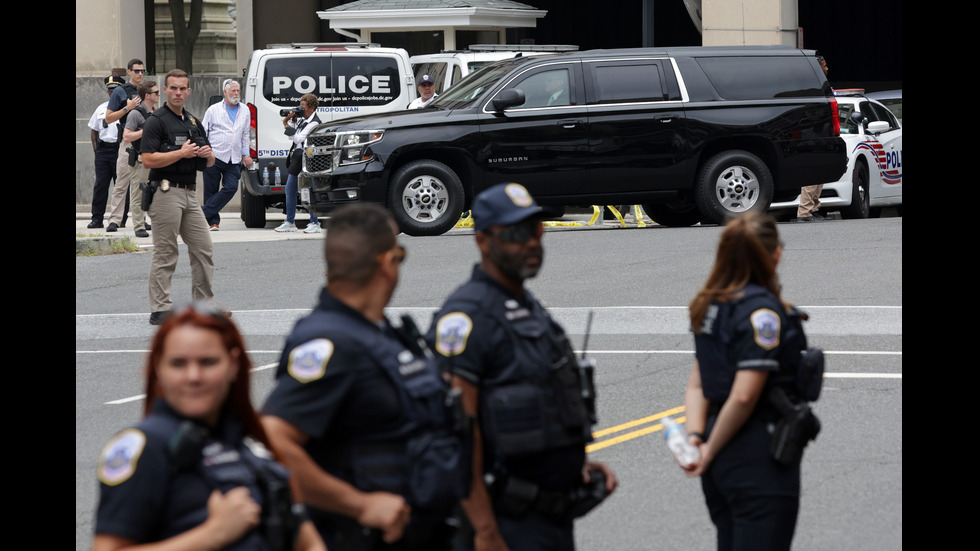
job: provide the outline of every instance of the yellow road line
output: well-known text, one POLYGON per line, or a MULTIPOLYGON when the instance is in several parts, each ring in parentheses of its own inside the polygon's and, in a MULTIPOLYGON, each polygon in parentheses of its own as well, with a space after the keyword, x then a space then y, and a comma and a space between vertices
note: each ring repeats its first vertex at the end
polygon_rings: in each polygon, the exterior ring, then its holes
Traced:
MULTIPOLYGON (((593 438, 599 438, 652 422, 685 411, 685 406, 680 406, 659 413, 608 428, 593 432, 593 438)), ((586 452, 596 451, 658 431, 664 427, 659 423, 647 427, 587 445, 586 452)), ((683 423, 687 417, 679 417, 675 419, 678 423, 683 423)))

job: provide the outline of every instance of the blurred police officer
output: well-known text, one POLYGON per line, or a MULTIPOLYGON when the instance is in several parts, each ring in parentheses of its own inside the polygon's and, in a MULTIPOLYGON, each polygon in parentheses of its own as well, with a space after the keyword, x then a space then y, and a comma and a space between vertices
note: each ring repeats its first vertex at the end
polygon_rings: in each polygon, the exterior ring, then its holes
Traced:
POLYGON ((524 187, 514 183, 492 187, 476 197, 472 210, 481 262, 474 267, 471 279, 452 294, 434 318, 428 337, 434 344, 441 368, 450 374, 454 387, 461 388, 465 409, 477 417, 474 435, 472 488, 463 505, 470 524, 460 531, 459 549, 574 550, 573 519, 584 514, 615 489, 617 481, 606 465, 587 461, 585 450, 595 418, 594 393, 590 373, 576 360, 564 331, 524 286, 524 280, 535 276, 543 265, 542 226, 539 207, 524 187))
POLYGON ((149 276, 150 324, 158 325, 172 308, 171 284, 178 258, 178 234, 187 246, 190 261, 192 282, 192 299, 197 300, 212 300, 213 246, 207 224, 197 199, 196 190, 197 172, 214 164, 215 159, 199 120, 183 107, 190 91, 188 73, 175 68, 164 77, 165 103, 154 110, 144 125, 140 148, 143 166, 150 169, 148 177, 151 186, 156 188, 147 212, 153 222, 153 252, 149 276))
MULTIPOLYGON (((93 192, 92 211, 92 218, 87 228, 102 228, 109 195, 110 184, 115 179, 116 171, 116 164, 120 142, 119 137, 119 123, 108 124, 105 119, 109 100, 97 106, 90 119, 88 125, 91 130, 91 139, 95 156, 95 167, 96 179, 93 192)), ((121 77, 111 75, 104 80, 110 98, 115 89, 123 84, 121 77)))
POLYGON ((383 312, 397 285, 405 251, 397 241, 397 226, 386 209, 370 203, 341 207, 329 217, 325 242, 327 282, 313 311, 296 324, 285 345, 276 374, 276 384, 263 409, 262 421, 272 442, 294 474, 308 511, 330 550, 389 549, 446 550, 453 541, 449 518, 467 488, 468 462, 463 455, 467 450, 453 426, 453 413, 462 414, 461 404, 452 402, 447 382, 441 377, 421 336, 407 317, 399 328, 389 323, 383 312))

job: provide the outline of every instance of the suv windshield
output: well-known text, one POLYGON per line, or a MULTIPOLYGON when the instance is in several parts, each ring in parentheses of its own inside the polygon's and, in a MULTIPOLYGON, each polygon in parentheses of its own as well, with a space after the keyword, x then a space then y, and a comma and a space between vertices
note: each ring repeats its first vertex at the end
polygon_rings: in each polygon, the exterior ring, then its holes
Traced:
POLYGON ((507 62, 501 63, 500 62, 487 65, 475 72, 468 75, 462 80, 455 84, 432 101, 431 107, 451 110, 469 107, 487 90, 512 69, 511 63, 507 62))

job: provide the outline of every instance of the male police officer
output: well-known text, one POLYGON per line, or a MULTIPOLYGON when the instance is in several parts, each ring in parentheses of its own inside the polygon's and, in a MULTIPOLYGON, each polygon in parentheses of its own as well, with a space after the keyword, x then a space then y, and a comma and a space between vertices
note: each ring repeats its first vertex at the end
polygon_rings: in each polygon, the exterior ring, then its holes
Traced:
POLYGON ((149 276, 150 324, 159 325, 172 307, 171 284, 178 257, 178 234, 188 247, 192 279, 192 299, 197 300, 212 300, 213 246, 207 224, 196 197, 196 174, 214 163, 215 159, 200 122, 183 107, 190 91, 188 74, 178 68, 167 73, 164 82, 166 103, 154 110, 145 123, 141 140, 141 154, 144 167, 149 168, 150 186, 156 187, 148 212, 153 222, 153 252, 149 276))
POLYGON ((447 520, 467 488, 468 463, 462 441, 453 425, 463 413, 436 367, 420 335, 405 322, 399 330, 388 323, 383 311, 396 287, 405 251, 397 242, 397 227, 387 210, 374 204, 355 204, 335 210, 329 219, 325 241, 327 283, 313 312, 298 321, 287 341, 279 363, 276 384, 263 409, 262 420, 271 441, 293 473, 312 519, 330 549, 413 549, 438 551, 448 549, 453 537, 447 520))
POLYGON ((573 519, 594 506, 617 487, 614 474, 603 464, 586 461, 585 444, 591 440, 591 427, 595 419, 591 372, 574 357, 565 333, 524 286, 524 280, 535 276, 542 265, 542 226, 539 207, 523 186, 514 183, 495 186, 476 196, 472 209, 481 261, 474 269, 471 279, 452 294, 434 319, 427 338, 434 343, 441 368, 452 376, 453 386, 462 389, 464 408, 478 417, 474 437, 472 485, 469 498, 462 503, 473 531, 459 541, 462 549, 574 550, 573 519))

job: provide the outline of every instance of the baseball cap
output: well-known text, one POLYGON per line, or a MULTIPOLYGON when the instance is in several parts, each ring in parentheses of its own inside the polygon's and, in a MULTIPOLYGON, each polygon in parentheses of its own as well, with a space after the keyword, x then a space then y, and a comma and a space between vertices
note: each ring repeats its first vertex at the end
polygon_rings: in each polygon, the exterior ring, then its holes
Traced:
POLYGON ((475 198, 472 208, 472 214, 474 221, 474 228, 478 231, 482 231, 493 225, 507 226, 521 221, 533 216, 541 214, 541 209, 524 186, 517 183, 509 183, 496 185, 482 192, 475 198))
POLYGON ((110 75, 104 79, 105 84, 107 89, 111 90, 120 85, 124 83, 123 79, 119 77, 114 75, 110 75))
POLYGON ((431 76, 426 74, 427 75, 423 75, 419 81, 419 84, 426 83, 430 83, 435 84, 434 80, 431 76))

